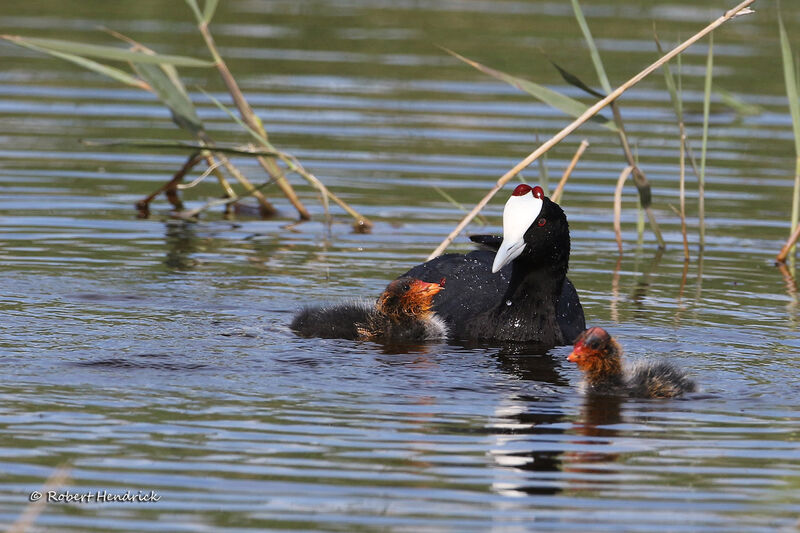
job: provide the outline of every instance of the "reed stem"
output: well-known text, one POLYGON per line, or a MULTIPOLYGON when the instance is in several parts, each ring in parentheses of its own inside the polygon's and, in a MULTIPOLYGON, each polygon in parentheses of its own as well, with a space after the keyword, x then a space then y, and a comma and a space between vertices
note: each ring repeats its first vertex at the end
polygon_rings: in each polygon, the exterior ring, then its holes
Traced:
MULTIPOLYGON (((244 122, 266 140, 269 140, 263 124, 254 112, 244 96, 223 58, 219 54, 213 38, 208 28, 208 23, 200 18, 198 22, 198 28, 214 60, 216 66, 244 122)), ((258 162, 266 170, 298 212, 300 219, 307 220, 311 218, 310 214, 300 201, 291 185, 288 181, 273 157, 259 157, 258 162)))
POLYGON ((180 169, 174 174, 172 179, 158 188, 157 190, 135 204, 140 217, 144 218, 149 215, 149 207, 152 200, 162 192, 166 193, 167 198, 176 210, 182 209, 182 204, 177 194, 177 185, 203 158, 199 152, 193 152, 187 159, 180 169))
POLYGON ((573 157, 561 178, 556 188, 551 197, 551 200, 556 203, 559 203, 566 183, 578 162, 588 146, 589 146, 589 143, 585 138, 580 144, 573 157))
POLYGON ((685 207, 685 181, 686 159, 686 136, 682 133, 680 144, 680 168, 679 193, 681 228, 683 243, 685 261, 690 261, 687 231, 685 207))
POLYGON ((698 220, 699 227, 700 249, 704 248, 705 242, 705 179, 708 137, 710 118, 710 112, 711 94, 713 75, 713 46, 714 42, 713 33, 709 36, 709 46, 707 58, 704 88, 703 117, 703 125, 701 151, 700 171, 698 178, 698 220))
POLYGON ((620 256, 622 256, 623 252, 621 229, 621 212, 622 192, 624 184, 626 180, 635 168, 629 165, 622 172, 619 177, 615 188, 614 201, 614 218, 613 222, 616 240, 618 247, 620 256))
POLYGON ((42 495, 39 499, 28 504, 21 515, 6 531, 8 533, 26 533, 30 531, 38 517, 45 509, 49 503, 47 495, 50 491, 61 489, 69 480, 72 469, 68 466, 64 465, 55 469, 45 482, 42 488, 38 492, 42 495))
MULTIPOLYGON (((800 225, 797 225, 789 238, 776 258, 776 262, 779 264, 785 264, 787 256, 795 245, 797 241, 800 236, 800 225)), ((796 177, 796 183, 797 181, 797 175, 796 177)))
MULTIPOLYGON (((793 56, 788 35, 784 26, 781 13, 779 8, 778 14, 779 30, 784 78, 792 121, 795 146, 795 153, 796 159, 794 185, 791 218, 791 234, 794 235, 798 226, 798 218, 800 214, 800 97, 798 93, 797 74, 795 68, 793 56)), ((794 242, 786 252, 794 255, 794 242)), ((784 255, 785 260, 784 250, 778 257, 784 255)))
MULTIPOLYGON (((647 210, 647 214, 654 234, 660 248, 666 248, 654 214, 650 208, 652 197, 651 188, 645 175, 639 166, 631 151, 620 109, 616 102, 612 102, 611 107, 615 123, 626 160, 628 165, 633 167, 633 178, 639 194, 639 208, 647 210)), ((583 13, 578 0, 571 0, 574 13, 590 52, 590 55, 602 88, 607 95, 612 89, 597 47, 583 13)))
MULTIPOLYGON (((591 107, 579 117, 505 173, 490 190, 431 254, 428 259, 433 259, 442 253, 453 241, 477 214, 506 183, 558 143, 628 90, 661 66, 682 52, 687 48, 738 14, 752 4, 756 0, 745 0, 727 12, 636 75, 591 107)), ((648 207, 647 211, 652 225, 655 221, 652 212, 648 207)))

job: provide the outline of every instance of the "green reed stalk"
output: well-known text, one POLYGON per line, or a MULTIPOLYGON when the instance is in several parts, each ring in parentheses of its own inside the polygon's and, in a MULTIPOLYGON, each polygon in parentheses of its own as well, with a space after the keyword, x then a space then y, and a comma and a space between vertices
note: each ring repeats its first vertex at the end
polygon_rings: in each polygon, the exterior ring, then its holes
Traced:
POLYGON ((621 230, 621 220, 622 192, 624 184, 633 171, 633 167, 629 165, 620 173, 615 189, 613 207, 613 225, 615 233, 615 237, 618 247, 619 256, 621 257, 623 253, 623 248, 621 230))
POLYGON ((703 117, 703 123, 701 153, 700 169, 698 177, 698 209, 700 245, 701 250, 705 244, 705 201, 704 197, 705 189, 705 177, 707 153, 707 147, 710 116, 710 108, 713 73, 713 32, 709 37, 709 45, 706 66, 706 72, 704 88, 703 117))
MULTIPOLYGON (((448 193, 446 191, 435 185, 431 187, 443 198, 452 205, 461 211, 466 213, 468 211, 465 206, 456 200, 448 193)), ((481 226, 485 226, 488 222, 484 216, 479 214, 476 218, 478 222, 481 226)))
MULTIPOLYGON (((779 10, 778 19, 784 76, 787 94, 792 121, 794 135, 796 160, 791 220, 791 233, 795 232, 800 214, 800 99, 798 95, 798 87, 793 56, 788 36, 779 10)), ((793 245, 790 253, 794 255, 795 249, 793 245)))
MULTIPOLYGON (((633 168, 633 179, 639 193, 640 203, 647 215, 653 232, 660 248, 665 248, 666 246, 651 206, 651 187, 644 173, 634 159, 624 125, 620 109, 616 102, 612 102, 611 107, 620 140, 627 163, 633 168)), ((590 55, 602 88, 606 94, 612 93, 612 89, 597 47, 583 13, 578 0, 571 0, 574 13, 579 26, 589 49, 590 55)))
POLYGON ((598 50, 578 0, 571 0, 574 13, 585 40, 600 83, 606 94, 610 93, 612 89, 601 58, 598 50))
POLYGON ((679 191, 679 202, 680 208, 679 212, 681 223, 681 228, 683 243, 685 261, 690 261, 687 231, 685 205, 685 187, 686 153, 686 136, 681 134, 680 149, 680 168, 679 191))
MULTIPOLYGON (((640 196, 637 196, 637 246, 640 247, 642 246, 644 241, 645 219, 645 215, 640 196)), ((639 163, 638 146, 635 146, 634 158, 637 168, 639 163)))
POLYGON ((539 175, 540 177, 539 181, 545 195, 549 197, 549 176, 547 166, 547 158, 545 153, 538 161, 539 169, 539 175))
MULTIPOLYGON (((680 207, 681 229, 683 241, 684 254, 686 263, 681 287, 681 294, 686 280, 686 267, 690 258, 689 251, 686 220, 685 197, 686 156, 688 139, 685 132, 685 128, 681 128, 680 161, 680 176, 679 185, 680 207)), ((678 69, 678 78, 677 97, 680 113, 680 120, 683 125, 682 110, 683 112, 682 93, 682 60, 680 55, 677 59, 678 69)))

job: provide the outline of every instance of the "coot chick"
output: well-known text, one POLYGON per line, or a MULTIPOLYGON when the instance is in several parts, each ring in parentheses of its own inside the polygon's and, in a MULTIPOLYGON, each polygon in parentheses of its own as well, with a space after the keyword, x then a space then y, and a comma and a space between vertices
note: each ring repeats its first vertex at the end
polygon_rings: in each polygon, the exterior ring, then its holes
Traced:
POLYGON ((295 317, 289 327, 301 335, 311 337, 336 338, 390 342, 414 342, 447 338, 448 331, 444 321, 436 315, 432 309, 432 297, 444 288, 445 280, 441 280, 437 283, 430 283, 405 276, 390 283, 374 304, 360 301, 355 301, 329 306, 304 308, 295 317))
POLYGON ((651 361, 639 362, 627 370, 623 369, 621 357, 622 350, 618 342, 609 335, 607 331, 599 327, 593 327, 583 332, 576 341, 572 353, 568 356, 568 360, 576 363, 584 373, 587 392, 592 394, 615 395, 624 395, 643 398, 672 398, 687 392, 694 392, 697 386, 684 372, 665 361, 651 361))
POLYGON ((522 184, 516 187, 506 204, 503 216, 503 237, 477 236, 472 239, 489 248, 473 251, 467 254, 445 254, 413 268, 403 275, 429 281, 446 276, 449 290, 434 299, 434 309, 450 328, 450 337, 455 339, 530 343, 546 348, 571 343, 585 328, 584 314, 575 288, 566 276, 570 251, 570 239, 567 219, 561 207, 545 196, 541 188, 522 184))

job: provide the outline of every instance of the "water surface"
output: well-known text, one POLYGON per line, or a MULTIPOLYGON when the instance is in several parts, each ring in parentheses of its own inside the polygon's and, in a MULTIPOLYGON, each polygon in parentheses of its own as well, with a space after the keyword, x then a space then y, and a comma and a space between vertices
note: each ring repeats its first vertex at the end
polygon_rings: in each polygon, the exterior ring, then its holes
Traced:
MULTIPOLYGON (((800 344, 797 291, 771 263, 787 233, 794 157, 773 5, 725 27, 715 37, 715 83, 761 111, 745 117, 715 98, 709 144, 706 248, 698 253, 695 179, 689 177, 687 206, 692 258, 684 272, 679 221, 668 205, 678 203, 678 132, 662 76, 656 73, 623 98, 621 109, 650 183, 668 249, 659 253, 650 232, 637 244, 634 188, 625 189, 623 220, 625 254, 619 262, 611 224, 613 185, 624 165, 616 139, 599 126, 589 124, 550 153, 546 163, 552 187, 583 137, 592 143, 568 184, 563 201, 572 229, 571 278, 580 292, 588 323, 609 328, 622 341, 629 359, 666 356, 695 376, 703 392, 674 401, 588 400, 577 391, 580 378, 562 346, 540 356, 505 356, 500 350, 434 344, 398 353, 375 344, 298 338, 286 328, 292 313, 304 303, 376 296, 388 281, 424 259, 463 215, 433 185, 470 207, 510 167, 569 121, 564 116, 448 57, 437 45, 582 98, 559 78, 548 57, 597 84, 580 33, 566 2, 232 0, 222 3, 212 28, 223 53, 277 145, 295 155, 331 188, 376 223, 372 234, 357 234, 339 210, 328 228, 312 187, 295 182, 315 220, 297 226, 291 206, 266 189, 282 213, 271 221, 209 213, 196 225, 169 219, 168 203, 157 199, 150 219, 137 219, 132 205, 172 175, 185 158, 177 153, 102 149, 79 145, 78 139, 183 138, 151 96, 11 45, 0 44, 0 254, 3 382, 0 386, 0 522, 12 524, 58 465, 71 466, 65 491, 157 491, 159 503, 50 504, 36 520, 47 531, 220 531, 271 530, 516 531, 759 531, 792 530, 800 512, 800 344)), ((162 52, 205 56, 183 2, 37 1, 5 6, 0 32, 111 43, 98 25, 125 32, 162 52)), ((582 1, 614 84, 635 74, 656 56, 651 20, 668 44, 686 37, 733 4, 713 1, 582 1)), ((196 87, 224 96, 224 87, 212 71, 182 71, 212 135, 221 142, 247 139, 196 87)), ((682 71, 689 133, 699 153, 705 44, 684 54, 682 71)), ((485 210, 488 226, 471 225, 470 232, 498 231, 505 192, 485 210)), ((191 208, 220 193, 210 180, 184 195, 191 208)), ((800 8, 785 1, 784 16, 792 36, 800 29, 800 8)), ((264 179, 252 162, 240 165, 254 180, 264 179)), ((523 173, 531 183, 542 180, 537 166, 523 173)), ((462 236, 452 250, 470 249, 462 236)))

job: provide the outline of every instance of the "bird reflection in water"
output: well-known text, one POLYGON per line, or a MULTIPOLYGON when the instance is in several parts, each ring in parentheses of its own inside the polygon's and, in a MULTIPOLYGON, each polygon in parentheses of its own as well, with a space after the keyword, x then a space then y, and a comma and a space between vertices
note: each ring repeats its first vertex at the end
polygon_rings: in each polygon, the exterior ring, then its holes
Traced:
POLYGON ((488 429, 495 435, 495 444, 488 453, 499 467, 491 489, 499 493, 512 496, 525 495, 553 495, 563 490, 559 474, 562 470, 563 437, 564 431, 562 426, 568 414, 556 392, 558 387, 567 387, 570 383, 557 372, 554 358, 548 353, 535 354, 538 350, 517 345, 504 347, 496 356, 500 369, 526 382, 525 392, 508 400, 495 410, 495 419, 488 429))
MULTIPOLYGON (((585 395, 580 415, 573 425, 571 431, 580 436, 585 436, 587 439, 578 439, 571 441, 572 445, 580 446, 581 450, 565 452, 562 458, 565 472, 606 474, 608 470, 599 466, 602 464, 614 462, 619 455, 614 452, 604 451, 618 433, 614 427, 622 421, 621 408, 624 398, 620 396, 607 396, 585 395)), ((592 480, 582 480, 587 484, 592 480)))
POLYGON ((533 355, 520 355, 521 347, 511 347, 496 355, 500 368, 526 382, 525 393, 517 395, 496 409, 496 418, 490 429, 495 435, 495 445, 489 453, 499 468, 492 487, 498 493, 514 496, 529 495, 552 495, 561 492, 569 484, 572 490, 569 473, 607 473, 600 463, 612 463, 617 459, 618 453, 603 451, 619 431, 613 428, 621 421, 621 408, 624 398, 617 396, 600 397, 586 396, 577 420, 570 425, 569 411, 558 389, 571 387, 570 382, 557 371, 556 357, 549 354, 533 355), (574 432, 579 438, 569 437, 574 432))

